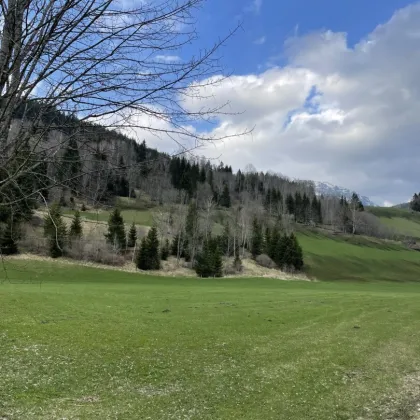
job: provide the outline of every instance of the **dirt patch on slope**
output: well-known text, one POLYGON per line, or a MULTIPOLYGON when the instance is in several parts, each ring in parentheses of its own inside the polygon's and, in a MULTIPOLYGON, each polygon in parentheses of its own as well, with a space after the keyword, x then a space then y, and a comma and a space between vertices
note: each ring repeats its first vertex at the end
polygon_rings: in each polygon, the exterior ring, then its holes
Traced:
MULTIPOLYGON (((197 277, 195 271, 190 268, 185 267, 182 263, 178 264, 176 258, 171 257, 166 261, 162 261, 162 269, 154 271, 142 271, 137 269, 133 262, 129 261, 122 266, 117 266, 107 265, 85 261, 75 260, 67 258, 53 259, 48 257, 31 254, 19 254, 12 256, 4 257, 5 260, 25 260, 42 261, 56 264, 67 265, 74 265, 133 273, 140 273, 148 275, 174 277, 197 277)), ((225 276, 225 278, 248 278, 252 277, 261 278, 268 278, 284 280, 302 280, 311 281, 303 274, 292 274, 283 272, 279 270, 266 268, 259 266, 252 260, 246 259, 242 261, 243 267, 242 273, 234 275, 225 276)))

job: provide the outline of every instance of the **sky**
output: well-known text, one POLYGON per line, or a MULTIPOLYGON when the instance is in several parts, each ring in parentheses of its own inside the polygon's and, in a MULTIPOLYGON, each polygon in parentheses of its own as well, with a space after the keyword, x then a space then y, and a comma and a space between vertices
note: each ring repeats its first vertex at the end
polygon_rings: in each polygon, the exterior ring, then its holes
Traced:
MULTIPOLYGON (((327 182, 354 190, 380 205, 390 205, 408 201, 414 192, 420 189, 420 4, 401 0, 296 0, 292 2, 279 0, 210 0, 196 13, 200 47, 205 48, 240 22, 242 26, 220 51, 221 62, 229 78, 214 87, 203 88, 204 101, 188 100, 184 105, 192 111, 204 106, 215 106, 228 102, 232 115, 221 116, 211 128, 211 134, 232 135, 252 129, 251 134, 230 138, 199 151, 203 155, 221 160, 236 170, 245 168, 250 162, 260 171, 270 170, 295 178, 327 182)), ((151 144, 162 151, 159 141, 151 139, 151 144)))

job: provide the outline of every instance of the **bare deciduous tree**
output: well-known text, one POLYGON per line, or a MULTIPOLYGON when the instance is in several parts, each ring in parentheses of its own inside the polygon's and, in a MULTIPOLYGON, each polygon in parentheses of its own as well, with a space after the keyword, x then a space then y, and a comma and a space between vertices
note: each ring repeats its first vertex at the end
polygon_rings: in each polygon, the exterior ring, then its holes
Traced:
MULTIPOLYGON (((223 107, 193 111, 185 105, 185 100, 198 96, 201 86, 220 82, 220 77, 211 77, 221 73, 215 54, 218 48, 232 33, 221 39, 208 49, 189 58, 178 58, 176 54, 185 52, 183 46, 193 43, 197 36, 192 12, 205 0, 164 0, 128 3, 115 0, 0 0, 0 19, 2 29, 0 35, 0 165, 0 206, 9 206, 39 192, 41 187, 31 191, 23 191, 20 185, 25 176, 37 176, 39 167, 46 162, 55 162, 69 140, 69 126, 80 126, 81 122, 95 122, 113 128, 135 128, 179 142, 186 138, 194 139, 196 145, 215 138, 203 136, 192 128, 193 121, 223 112, 223 107), (66 133, 51 140, 48 135, 50 128, 66 133), (56 118, 58 110, 63 118, 56 118), (9 194, 13 186, 16 194, 9 194)), ((44 177, 50 177, 50 186, 62 182, 47 172, 44 177)), ((99 170, 92 165, 85 171, 94 172, 99 170)), ((102 187, 97 183, 95 187, 99 194, 102 187)))

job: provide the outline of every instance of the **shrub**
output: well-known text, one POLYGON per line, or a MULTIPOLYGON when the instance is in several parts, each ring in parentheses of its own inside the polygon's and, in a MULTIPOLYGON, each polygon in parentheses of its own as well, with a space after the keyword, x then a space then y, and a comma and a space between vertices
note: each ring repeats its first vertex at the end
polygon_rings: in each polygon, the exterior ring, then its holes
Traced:
POLYGON ((255 260, 257 264, 263 267, 272 269, 277 267, 276 263, 267 255, 265 254, 260 254, 262 255, 258 255, 255 260))
POLYGON ((119 253, 115 252, 112 246, 104 241, 98 242, 86 242, 85 240, 77 239, 73 239, 71 248, 66 251, 66 256, 73 259, 78 260, 103 264, 113 266, 122 266, 126 263, 124 257, 119 253))

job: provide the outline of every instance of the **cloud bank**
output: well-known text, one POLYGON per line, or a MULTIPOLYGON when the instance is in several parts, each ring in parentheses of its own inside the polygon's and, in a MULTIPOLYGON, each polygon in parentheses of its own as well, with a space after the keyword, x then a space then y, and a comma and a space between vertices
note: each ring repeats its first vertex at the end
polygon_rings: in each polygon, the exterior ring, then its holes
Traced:
POLYGON ((186 105, 191 111, 230 101, 229 110, 245 112, 235 115, 222 116, 212 133, 219 135, 229 135, 255 126, 252 135, 227 140, 205 151, 210 156, 222 155, 221 159, 238 169, 251 162, 260 170, 272 169, 292 177, 325 181, 350 188, 370 197, 379 203, 404 201, 420 188, 420 4, 415 4, 395 12, 389 21, 376 27, 368 36, 353 47, 349 47, 345 33, 326 31, 288 39, 284 46, 287 59, 287 66, 271 67, 259 74, 233 76, 216 87, 204 88, 202 93, 206 100, 189 100, 186 105))

